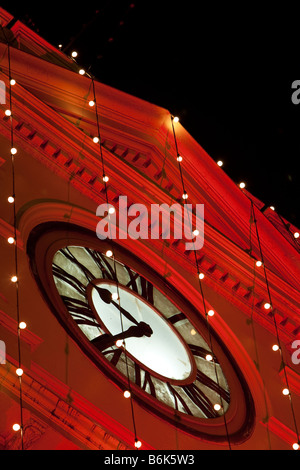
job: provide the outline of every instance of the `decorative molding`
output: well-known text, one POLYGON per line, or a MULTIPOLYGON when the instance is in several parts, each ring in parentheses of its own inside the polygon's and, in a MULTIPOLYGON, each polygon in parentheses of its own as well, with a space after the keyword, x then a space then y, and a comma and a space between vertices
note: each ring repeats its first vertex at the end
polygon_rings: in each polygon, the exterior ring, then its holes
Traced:
MULTIPOLYGON (((27 328, 23 330, 22 331, 21 340, 25 342, 29 347, 31 351, 32 352, 36 350, 39 345, 43 343, 43 340, 35 334, 30 331, 27 326, 27 328)), ((0 311, 0 325, 8 331, 12 333, 17 336, 18 334, 17 330, 18 324, 17 326, 17 321, 15 320, 11 317, 1 310, 0 311)))
MULTIPOLYGON (((56 428, 69 439, 74 442, 78 442, 83 449, 96 450, 128 450, 133 449, 134 435, 122 426, 75 392, 71 390, 36 364, 32 364, 32 370, 25 370, 22 379, 22 395, 24 405, 42 418, 44 422, 56 428)), ((0 378, 2 386, 9 394, 18 397, 19 391, 18 378, 14 372, 13 361, 10 357, 6 364, 0 367, 0 378)), ((142 447, 147 450, 152 449, 144 442, 142 447)))

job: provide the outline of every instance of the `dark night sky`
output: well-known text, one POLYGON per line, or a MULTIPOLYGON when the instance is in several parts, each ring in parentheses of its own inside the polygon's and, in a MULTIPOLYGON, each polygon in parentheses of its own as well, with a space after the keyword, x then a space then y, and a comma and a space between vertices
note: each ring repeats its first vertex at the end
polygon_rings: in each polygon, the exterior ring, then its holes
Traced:
POLYGON ((267 204, 273 205, 281 215, 300 228, 299 199, 300 177, 298 167, 300 147, 300 105, 294 105, 291 100, 293 80, 300 79, 297 30, 299 15, 293 4, 272 4, 265 13, 260 3, 226 3, 222 8, 214 2, 149 0, 85 2, 74 2, 67 8, 52 2, 34 4, 29 1, 14 4, 10 1, 1 1, 1 6, 26 24, 55 46, 62 43, 66 53, 77 50, 79 54, 78 63, 86 68, 90 65, 92 74, 102 82, 163 107, 180 116, 181 124, 215 160, 222 159, 224 171, 236 182, 245 181, 250 192, 267 204))

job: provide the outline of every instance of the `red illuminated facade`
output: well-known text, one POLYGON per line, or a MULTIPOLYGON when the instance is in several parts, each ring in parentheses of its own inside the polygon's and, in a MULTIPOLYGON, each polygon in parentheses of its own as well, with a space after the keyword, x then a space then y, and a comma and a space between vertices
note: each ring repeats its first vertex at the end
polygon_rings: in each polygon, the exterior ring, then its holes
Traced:
MULTIPOLYGON (((11 89, 14 145, 17 149, 14 168, 18 273, 18 298, 20 318, 28 327, 21 331, 23 439, 25 449, 133 450, 135 435, 130 404, 122 395, 122 380, 118 380, 112 366, 103 367, 90 347, 73 328, 54 286, 49 260, 60 247, 80 243, 96 250, 102 248, 96 234, 98 205, 107 201, 98 146, 92 139, 98 134, 95 110, 88 102, 94 98, 91 78, 78 73, 80 66, 0 8, 1 33, 0 52, 1 79, 6 88, 6 102, 0 105, 0 160, 1 194, 0 236, 1 264, 0 289, 0 340, 5 343, 6 359, 0 366, 0 449, 20 449, 20 433, 12 431, 12 425, 20 420, 20 388, 16 368, 18 364, 18 334, 16 286, 10 279, 15 272, 15 250, 6 240, 15 233, 13 208, 7 199, 12 193, 13 176, 11 162, 11 117, 4 115, 9 103, 9 68, 7 38, 10 43, 11 75, 17 82, 11 89)), ((204 204, 204 247, 196 253, 198 267, 205 276, 202 283, 205 302, 215 313, 209 322, 231 394, 229 407, 225 414, 228 435, 221 415, 215 419, 184 416, 164 408, 151 393, 133 388, 133 402, 136 431, 144 449, 209 450, 239 449, 290 450, 299 439, 296 427, 300 418, 300 364, 292 360, 295 341, 300 340, 299 308, 300 304, 299 283, 300 262, 298 241, 293 236, 298 228, 290 226, 288 231, 276 213, 231 180, 228 176, 180 124, 175 123, 178 152, 183 156, 182 172, 191 205, 204 204), (262 252, 266 271, 255 264, 262 252), (272 346, 278 342, 277 332, 283 352, 273 351, 272 346), (263 307, 269 300, 268 286, 272 299, 272 311, 263 307), (287 379, 290 395, 282 395, 287 379)), ((103 158, 108 176, 107 195, 110 204, 117 205, 120 196, 127 195, 128 204, 169 204, 181 201, 182 186, 169 111, 95 81, 95 91, 100 123, 103 158)), ((113 246, 122 261, 130 263, 133 271, 141 274, 184 310, 191 323, 200 329, 205 320, 194 252, 186 251, 184 240, 117 240, 111 245, 106 241, 105 249, 113 246)))

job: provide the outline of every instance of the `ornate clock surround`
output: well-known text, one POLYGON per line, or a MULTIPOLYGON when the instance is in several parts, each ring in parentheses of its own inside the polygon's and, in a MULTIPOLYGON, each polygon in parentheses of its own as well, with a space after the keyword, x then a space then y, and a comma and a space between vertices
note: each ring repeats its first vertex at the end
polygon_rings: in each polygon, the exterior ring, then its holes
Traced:
MULTIPOLYGON (((115 256, 151 282, 178 306, 201 333, 202 337, 208 342, 208 333, 204 318, 190 301, 185 299, 172 284, 151 268, 135 254, 130 253, 129 250, 111 241, 99 241, 91 231, 69 223, 63 223, 45 222, 35 227, 31 232, 27 241, 27 252, 32 273, 49 307, 59 322, 84 353, 98 368, 103 373, 121 389, 126 386, 127 380, 122 374, 116 373, 116 369, 97 352, 90 342, 79 329, 63 304, 54 282, 52 272, 52 262, 54 254, 60 249, 68 245, 79 245, 102 251, 113 249, 115 256)), ((248 385, 232 355, 215 332, 210 328, 210 333, 213 340, 213 350, 221 365, 230 389, 230 405, 226 413, 227 429, 232 443, 240 443, 248 439, 252 433, 255 417, 255 407, 248 385)), ((224 415, 213 419, 201 419, 175 412, 133 384, 132 389, 133 396, 142 408, 172 424, 187 433, 211 442, 226 442, 227 437, 224 426, 224 415)))

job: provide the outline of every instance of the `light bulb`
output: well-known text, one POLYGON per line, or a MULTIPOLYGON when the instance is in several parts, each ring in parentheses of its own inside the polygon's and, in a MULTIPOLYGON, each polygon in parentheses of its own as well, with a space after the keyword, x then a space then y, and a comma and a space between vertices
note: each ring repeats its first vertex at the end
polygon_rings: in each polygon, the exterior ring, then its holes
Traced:
POLYGON ((93 140, 94 143, 98 143, 99 142, 99 138, 98 137, 94 137, 93 140))
POLYGON ((214 311, 212 310, 210 310, 206 313, 210 316, 213 316, 214 315, 214 311))
POLYGON ((190 334, 194 336, 195 334, 196 336, 196 332, 195 329, 191 329, 190 334))
POLYGON ((206 360, 208 361, 212 361, 213 360, 213 356, 211 354, 207 354, 205 357, 206 360))
POLYGON ((19 368, 17 370, 16 368, 16 373, 20 378, 23 374, 23 369, 19 368))
POLYGON ((27 326, 26 322, 22 321, 19 323, 19 328, 21 329, 25 329, 27 326))
POLYGON ((275 211, 275 207, 274 206, 270 206, 270 209, 273 211, 275 211))
POLYGON ((137 439, 135 440, 135 444, 134 444, 136 448, 140 448, 142 445, 141 441, 137 439))
POLYGON ((11 277, 11 281, 14 283, 16 283, 18 280, 17 275, 16 277, 15 275, 11 277))
POLYGON ((271 304, 267 302, 264 304, 264 308, 266 309, 270 309, 271 308, 271 304))
POLYGON ((177 157, 177 161, 180 162, 182 162, 183 159, 182 156, 178 155, 177 157))
POLYGON ((16 424, 13 424, 12 429, 17 432, 18 431, 19 431, 21 427, 20 426, 18 423, 14 423, 16 424))
POLYGON ((200 230, 196 229, 193 231, 193 235, 196 236, 198 236, 200 232, 198 231, 200 230))
POLYGON ((78 55, 79 54, 75 51, 73 51, 71 55, 73 58, 76 58, 78 55))
POLYGON ((12 237, 9 237, 7 240, 9 244, 13 244, 15 241, 16 240, 12 237))
POLYGON ((292 448, 295 450, 299 450, 300 446, 299 443, 293 443, 292 448))
POLYGON ((288 388, 284 388, 282 391, 282 394, 286 396, 289 395, 289 389, 288 388))
POLYGON ((14 147, 12 148, 11 149, 11 154, 14 155, 17 153, 17 149, 14 147))
POLYGON ((125 390, 123 395, 124 395, 125 398, 129 398, 131 395, 130 391, 129 390, 125 390))
POLYGON ((79 72, 80 75, 85 75, 85 70, 84 69, 80 69, 79 72))
POLYGON ((106 256, 111 257, 113 254, 114 253, 110 250, 107 250, 106 252, 106 256))
POLYGON ((263 261, 258 261, 260 260, 256 261, 256 265, 257 267, 261 267, 263 263, 261 262, 263 261))
POLYGON ((114 207, 110 207, 108 211, 109 214, 111 214, 115 213, 115 208, 114 207))
POLYGON ((95 105, 95 102, 92 100, 89 101, 89 106, 92 107, 95 105))
POLYGON ((217 164, 219 167, 223 166, 223 161, 219 160, 217 163, 217 164))
POLYGON ((278 351, 279 350, 279 346, 276 344, 275 343, 272 347, 273 352, 274 351, 278 351))
POLYGON ((114 300, 118 300, 119 296, 118 297, 118 293, 114 292, 113 294, 112 292, 112 299, 114 300))
POLYGON ((204 279, 205 276, 204 273, 199 273, 199 279, 204 279))
POLYGON ((221 405, 219 404, 215 404, 214 407, 215 410, 218 411, 221 409, 221 405))
POLYGON ((6 109, 8 110, 5 110, 5 115, 7 116, 11 116, 11 114, 12 114, 10 109, 6 109))
POLYGON ((188 198, 188 194, 184 191, 183 195, 182 196, 183 199, 187 199, 188 198))
POLYGON ((108 182, 109 181, 109 177, 105 175, 104 177, 103 175, 103 180, 104 182, 108 182))
POLYGON ((8 198, 8 202, 11 203, 15 202, 14 201, 14 197, 13 196, 9 196, 8 198))
POLYGON ((115 343, 117 347, 119 347, 123 346, 123 340, 119 339, 121 340, 117 340, 115 343))
POLYGON ((297 238, 295 239, 299 238, 300 235, 299 232, 295 232, 294 234, 294 238, 297 238))
POLYGON ((246 186, 244 182, 241 182, 239 185, 239 187, 243 189, 244 187, 245 189, 245 185, 246 186))
POLYGON ((14 86, 16 84, 16 80, 15 79, 11 79, 10 81, 10 85, 14 86))
POLYGON ((175 116, 174 118, 173 116, 173 121, 175 122, 179 122, 179 117, 175 116))

